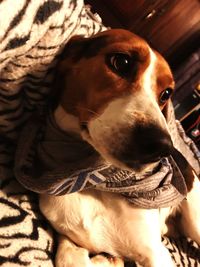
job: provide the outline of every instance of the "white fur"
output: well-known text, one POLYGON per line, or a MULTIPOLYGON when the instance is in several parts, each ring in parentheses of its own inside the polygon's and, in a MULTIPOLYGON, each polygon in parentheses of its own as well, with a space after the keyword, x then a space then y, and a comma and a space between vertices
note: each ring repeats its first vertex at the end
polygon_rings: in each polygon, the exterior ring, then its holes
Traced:
MULTIPOLYGON (((149 210, 141 209, 137 208, 125 201, 123 197, 117 194, 98 191, 91 189, 83 192, 75 193, 62 196, 55 196, 41 195, 40 200, 40 207, 43 213, 57 231, 61 235, 56 258, 56 267, 120 267, 124 266, 122 258, 128 258, 146 267, 172 267, 174 264, 168 251, 163 245, 161 241, 161 235, 169 231, 165 223, 168 216, 176 211, 169 208, 158 210, 153 209, 149 210), (88 252, 99 253, 105 251, 116 257, 109 259, 103 256, 98 255, 90 260, 88 252)), ((143 89, 140 93, 121 98, 112 102, 108 106, 100 116, 89 123, 89 136, 84 132, 84 138, 89 142, 107 159, 113 161, 105 147, 109 144, 112 146, 116 141, 120 145, 121 136, 120 131, 120 127, 134 123, 134 118, 137 112, 144 115, 144 119, 150 120, 154 120, 162 127, 166 127, 161 111, 157 106, 154 93, 151 92, 154 85, 154 65, 157 58, 151 50, 151 63, 145 72, 141 80, 143 89)), ((200 183, 196 176, 192 190, 188 195, 187 200, 184 200, 177 209, 182 215, 180 225, 184 234, 190 237, 200 245, 200 183)), ((59 106, 55 113, 55 117, 58 125, 65 131, 72 131, 81 134, 77 119, 67 113, 59 106)), ((119 161, 115 163, 120 166, 119 161)))
POLYGON ((193 185, 193 189, 188 193, 187 198, 187 199, 183 201, 180 210, 182 216, 181 227, 182 225, 182 230, 185 234, 185 235, 189 237, 193 240, 200 244, 200 183, 198 178, 196 177, 193 185))
MULTIPOLYGON (((174 266, 173 262, 168 252, 161 242, 161 235, 167 228, 165 222, 171 211, 170 208, 160 210, 148 210, 136 208, 129 204, 118 194, 102 192, 94 190, 88 190, 81 193, 74 193, 69 195, 59 196, 54 196, 42 195, 40 198, 40 207, 45 216, 47 217, 53 226, 63 237, 58 250, 57 267, 70 267, 115 266, 123 266, 120 257, 127 257, 138 262, 143 266, 156 267, 170 267, 174 266), (118 258, 115 265, 113 261, 108 261, 102 257, 97 261, 97 265, 89 259, 89 252, 99 253, 105 251, 118 258)), ((198 203, 200 203, 200 182, 196 176, 193 190, 188 194, 188 198, 182 202, 178 210, 181 210, 183 216, 181 223, 183 233, 191 238, 200 244, 200 215, 198 203)))

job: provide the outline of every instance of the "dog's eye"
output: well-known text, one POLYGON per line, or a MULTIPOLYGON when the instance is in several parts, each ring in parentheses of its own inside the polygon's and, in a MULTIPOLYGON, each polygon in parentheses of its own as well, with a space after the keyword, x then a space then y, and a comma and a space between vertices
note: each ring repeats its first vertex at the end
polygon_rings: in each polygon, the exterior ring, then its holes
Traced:
POLYGON ((169 99, 171 96, 173 92, 174 91, 170 88, 169 88, 165 89, 165 90, 161 92, 159 99, 160 103, 163 104, 168 100, 169 100, 169 99))
POLYGON ((125 75, 129 73, 131 66, 131 57, 127 54, 120 53, 116 53, 108 56, 108 63, 111 68, 120 75, 124 76, 125 75))

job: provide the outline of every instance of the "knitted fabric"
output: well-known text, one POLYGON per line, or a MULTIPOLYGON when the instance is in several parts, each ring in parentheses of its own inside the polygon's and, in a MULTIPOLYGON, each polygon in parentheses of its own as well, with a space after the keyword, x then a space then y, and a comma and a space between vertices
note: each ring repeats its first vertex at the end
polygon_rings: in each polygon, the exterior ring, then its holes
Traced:
POLYGON ((90 12, 81 0, 1 0, 0 3, 0 207, 1 211, 0 222, 0 267, 9 267, 30 266, 37 267, 41 266, 50 267, 54 266, 53 260, 55 255, 54 242, 55 240, 52 229, 39 210, 38 199, 37 195, 23 188, 16 180, 13 173, 13 165, 16 146, 22 125, 28 121, 32 113, 40 107, 45 106, 48 101, 48 96, 51 89, 51 82, 54 76, 54 71, 58 56, 69 39, 72 35, 81 34, 85 36, 89 36, 105 29, 100 20, 90 12))
MULTIPOLYGON (((27 188, 38 193, 45 193, 59 195, 81 191, 88 188, 94 188, 97 190, 107 191, 121 194, 130 202, 136 206, 142 208, 157 208, 178 205, 186 195, 187 191, 183 172, 181 171, 176 162, 177 153, 173 153, 169 158, 163 158, 156 168, 141 175, 136 174, 132 171, 122 170, 113 166, 102 159, 100 155, 88 144, 75 135, 61 131, 57 126, 51 113, 52 112, 48 112, 45 121, 38 116, 31 118, 24 128, 19 139, 19 144, 17 150, 15 164, 15 174, 17 179, 27 188)), ((182 155, 177 151, 181 160, 184 160, 182 155)), ((194 165, 197 160, 194 158, 194 165)))

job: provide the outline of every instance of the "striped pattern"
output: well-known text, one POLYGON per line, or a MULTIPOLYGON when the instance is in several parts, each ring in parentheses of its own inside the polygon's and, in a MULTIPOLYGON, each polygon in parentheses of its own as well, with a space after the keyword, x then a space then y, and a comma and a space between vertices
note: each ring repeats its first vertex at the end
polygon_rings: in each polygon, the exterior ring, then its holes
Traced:
POLYGON ((83 0, 1 0, 0 3, 0 174, 1 178, 0 185, 0 207, 1 211, 0 218, 0 266, 4 267, 31 266, 37 267, 42 266, 49 267, 53 267, 54 250, 53 237, 53 233, 40 213, 36 195, 26 191, 14 180, 12 171, 15 146, 22 124, 24 124, 34 110, 46 104, 57 59, 63 47, 70 37, 75 34, 83 34, 88 36, 103 30, 104 28, 83 4, 83 0))
MULTIPOLYGON (((199 267, 200 265, 200 250, 197 244, 193 241, 191 239, 181 238, 177 240, 169 239, 171 238, 163 237, 162 241, 166 248, 167 247, 175 263, 175 267, 184 267, 182 266, 189 267, 199 267)), ((128 262, 125 265, 125 267, 142 267, 138 264, 135 264, 128 262)))
MULTIPOLYGON (((186 266, 189 267, 199 267, 200 265, 200 252, 199 248, 196 243, 189 239, 183 238, 181 238, 177 240, 170 239, 166 237, 165 236, 162 240, 164 245, 167 247, 175 263, 175 266, 178 267, 186 266)), ((142 267, 138 264, 135 265, 131 263, 127 263, 124 267, 142 267)))
MULTIPOLYGON (((64 180, 57 186, 52 190, 53 189, 49 190, 49 192, 47 193, 54 195, 59 195, 67 193, 73 193, 78 191, 82 191, 85 188, 94 186, 105 181, 105 176, 104 176, 100 173, 101 169, 95 169, 96 170, 91 169, 87 169, 85 170, 81 170, 81 172, 75 173, 64 180)), ((102 169, 103 170, 106 168, 104 167, 102 169)))
POLYGON ((183 266, 194 267, 199 267, 200 265, 200 250, 197 244, 193 241, 189 239, 184 238, 184 237, 177 240, 173 240, 168 238, 164 238, 163 241, 163 242, 168 249, 171 254, 172 257, 176 263, 176 266, 179 267, 183 266))
MULTIPOLYGON (((28 192, 19 185, 13 178, 13 174, 12 170, 15 147, 22 124, 26 122, 32 112, 39 107, 46 105, 47 98, 51 87, 55 64, 62 49, 70 37, 75 34, 82 34, 89 36, 104 29, 102 25, 89 11, 83 4, 82 0, 0 0, 0 174, 1 178, 0 185, 0 267, 7 267, 29 266, 38 267, 52 267, 55 250, 53 239, 54 234, 42 216, 39 211, 37 198, 35 194, 28 192)), ((177 262, 177 266, 200 266, 200 259, 199 250, 195 244, 191 241, 181 240, 175 243, 165 238, 164 242, 177 262)))

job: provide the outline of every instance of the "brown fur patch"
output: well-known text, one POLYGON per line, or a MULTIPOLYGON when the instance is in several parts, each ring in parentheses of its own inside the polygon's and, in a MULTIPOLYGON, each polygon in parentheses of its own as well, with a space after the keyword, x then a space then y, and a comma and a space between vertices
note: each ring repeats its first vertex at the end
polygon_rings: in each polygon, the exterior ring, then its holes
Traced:
POLYGON ((134 92, 140 90, 139 80, 142 74, 148 66, 150 62, 149 48, 146 42, 139 37, 125 30, 112 30, 103 32, 91 38, 73 38, 66 48, 64 55, 64 59, 59 63, 58 68, 56 87, 56 90, 61 91, 61 103, 66 111, 78 117, 81 122, 86 122, 96 115, 97 115, 114 99, 134 92), (106 63, 105 56, 112 53, 125 53, 129 55, 133 58, 134 70, 131 77, 122 78, 111 70, 106 63))

